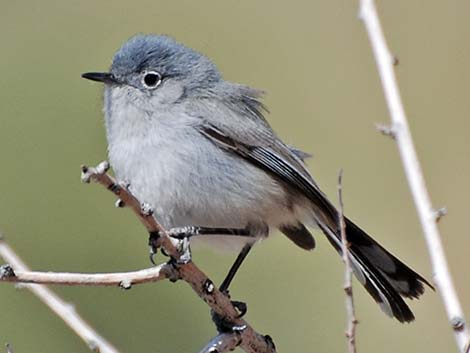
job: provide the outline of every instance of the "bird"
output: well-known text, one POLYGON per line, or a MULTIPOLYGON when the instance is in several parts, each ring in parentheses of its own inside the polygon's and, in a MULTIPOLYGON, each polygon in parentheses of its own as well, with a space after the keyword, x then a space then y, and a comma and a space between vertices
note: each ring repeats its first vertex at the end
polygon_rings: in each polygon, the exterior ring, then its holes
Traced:
MULTIPOLYGON (((104 83, 104 111, 109 160, 117 178, 129 182, 131 192, 142 202, 149 204, 158 220, 176 237, 190 238, 191 242, 204 239, 211 245, 227 242, 241 251, 219 289, 227 294, 229 285, 253 245, 277 229, 301 249, 312 250, 317 245, 310 229, 320 229, 337 253, 342 254, 342 245, 338 210, 321 190, 307 169, 306 160, 309 155, 283 142, 266 120, 267 110, 262 101, 263 91, 225 80, 211 59, 166 35, 139 34, 126 41, 114 55, 109 71, 83 73, 83 78, 104 83)), ((349 257, 354 275, 385 313, 401 322, 409 322, 416 318, 403 298, 419 298, 430 283, 387 250, 347 217, 344 217, 349 257)))

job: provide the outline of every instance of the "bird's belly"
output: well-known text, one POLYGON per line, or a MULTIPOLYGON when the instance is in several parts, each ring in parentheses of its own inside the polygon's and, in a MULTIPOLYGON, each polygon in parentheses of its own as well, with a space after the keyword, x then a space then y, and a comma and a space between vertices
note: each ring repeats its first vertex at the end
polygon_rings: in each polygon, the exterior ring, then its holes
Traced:
POLYGON ((136 145, 123 143, 110 149, 110 160, 118 178, 130 182, 130 189, 140 201, 150 204, 154 209, 156 217, 167 228, 179 227, 188 225, 212 227, 242 228, 250 224, 274 226, 291 222, 293 217, 286 193, 282 185, 262 170, 254 166, 237 156, 222 150, 202 138, 197 145, 183 142, 176 145, 161 145, 135 149, 129 148, 136 145))

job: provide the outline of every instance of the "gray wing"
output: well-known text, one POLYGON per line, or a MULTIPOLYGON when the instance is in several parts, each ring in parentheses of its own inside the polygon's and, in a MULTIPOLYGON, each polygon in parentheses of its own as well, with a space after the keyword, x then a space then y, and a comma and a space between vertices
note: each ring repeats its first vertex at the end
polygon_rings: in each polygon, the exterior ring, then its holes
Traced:
POLYGON ((289 187, 299 191, 309 199, 311 200, 318 216, 322 218, 317 221, 325 222, 329 226, 336 227, 337 211, 318 187, 310 175, 299 156, 286 145, 281 142, 273 132, 264 130, 261 134, 258 130, 256 136, 246 134, 250 132, 245 129, 243 137, 245 141, 257 141, 251 144, 240 141, 225 131, 211 123, 205 122, 198 128, 201 133, 221 148, 228 150, 243 158, 281 180, 289 187))

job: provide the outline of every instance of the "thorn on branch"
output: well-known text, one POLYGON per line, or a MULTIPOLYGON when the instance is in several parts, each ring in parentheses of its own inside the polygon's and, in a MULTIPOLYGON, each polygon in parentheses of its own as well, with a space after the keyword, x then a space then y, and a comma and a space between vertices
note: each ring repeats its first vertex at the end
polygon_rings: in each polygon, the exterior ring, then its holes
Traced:
POLYGON ((208 279, 204 282, 203 286, 204 292, 207 294, 211 294, 213 293, 215 288, 213 282, 209 279, 208 279))
POLYGON ((142 203, 141 206, 141 211, 142 215, 147 216, 149 216, 153 215, 154 211, 154 210, 150 204, 146 203, 142 203))
POLYGON ((465 327, 465 320, 461 317, 454 317, 450 322, 451 325, 454 330, 459 331, 463 330, 465 327))
POLYGON ((384 135, 390 137, 394 140, 396 140, 396 130, 393 126, 389 126, 384 124, 376 124, 376 129, 384 135))
POLYGON ((87 343, 88 346, 90 350, 91 350, 97 353, 100 353, 100 348, 96 341, 92 340, 89 340, 87 343))
POLYGON ((129 190, 131 183, 127 180, 122 181, 120 183, 121 187, 126 188, 124 189, 129 190))
POLYGON ((81 165, 81 178, 82 182, 86 183, 90 183, 91 179, 92 176, 98 174, 98 175, 102 175, 106 173, 109 169, 110 167, 108 161, 104 161, 100 163, 95 167, 89 167, 85 165, 81 165))
POLYGON ((90 183, 91 178, 92 174, 90 171, 89 167, 85 165, 82 165, 81 168, 81 181, 84 183, 90 183))
POLYGON ((104 174, 109 170, 110 166, 108 162, 107 161, 103 161, 99 163, 96 168, 96 173, 99 174, 104 174))
POLYGON ((15 273, 13 269, 9 264, 5 264, 5 265, 0 266, 0 280, 6 279, 9 278, 16 277, 15 273))
POLYGON ((441 207, 441 208, 434 210, 434 215, 436 223, 440 223, 439 222, 442 218, 442 217, 446 216, 448 212, 446 208, 447 207, 441 207))
POLYGON ((120 186, 118 184, 114 183, 113 183, 108 186, 108 189, 115 194, 119 194, 118 193, 120 189, 120 186))

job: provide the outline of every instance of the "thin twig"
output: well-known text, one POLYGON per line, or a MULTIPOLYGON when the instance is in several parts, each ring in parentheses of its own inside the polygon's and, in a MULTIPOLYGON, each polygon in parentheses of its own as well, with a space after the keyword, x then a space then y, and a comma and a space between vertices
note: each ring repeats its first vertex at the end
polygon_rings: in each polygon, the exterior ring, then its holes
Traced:
POLYGON ((240 344, 240 337, 238 333, 222 333, 213 338, 199 353, 224 353, 232 351, 240 344))
POLYGON ((343 171, 340 169, 338 177, 338 187, 339 209, 339 219, 342 247, 342 256, 345 266, 344 285, 343 287, 346 294, 346 309, 348 321, 347 326, 346 335, 348 342, 348 353, 356 353, 356 327, 358 322, 356 318, 352 285, 352 269, 349 254, 349 243, 346 234, 346 227, 344 217, 344 209, 342 191, 342 181, 343 171))
POLYGON ((177 260, 172 262, 179 279, 187 282, 198 295, 202 299, 208 304, 213 311, 221 317, 224 321, 233 323, 239 330, 240 342, 239 346, 248 353, 275 353, 276 349, 271 338, 257 333, 244 319, 239 317, 239 313, 226 295, 219 291, 213 283, 192 261, 181 263, 178 260, 180 256, 174 239, 170 238, 165 230, 157 221, 148 205, 142 205, 132 194, 126 185, 117 183, 110 175, 106 173, 109 167, 108 162, 102 162, 96 168, 84 166, 82 168, 82 181, 87 182, 93 181, 100 184, 120 198, 119 206, 125 206, 131 208, 146 228, 149 233, 157 233, 160 235, 159 244, 172 258, 177 260))
MULTIPOLYGON (((174 271, 171 265, 165 263, 155 267, 136 271, 116 273, 71 273, 28 271, 19 270, 13 266, 9 265, 4 265, 0 267, 0 281, 10 282, 27 283, 54 285, 89 286, 119 286, 124 289, 128 289, 135 284, 154 282, 171 277, 174 271)), ((7 261, 11 256, 10 252, 3 241, 0 241, 0 256, 7 261)))
MULTIPOLYGON (((88 345, 91 350, 101 353, 118 353, 120 352, 101 336, 87 323, 81 318, 72 305, 64 301, 52 291, 43 285, 25 283, 23 286, 30 290, 34 294, 57 315, 88 345)), ((30 271, 27 267, 6 242, 0 236, 0 256, 10 263, 15 270, 24 273, 30 271)))
POLYGON ((452 279, 436 222, 436 214, 432 206, 415 149, 400 95, 398 86, 393 67, 393 57, 388 49, 375 6, 374 0, 361 0, 359 16, 364 23, 369 37, 380 76, 392 123, 391 131, 396 140, 404 168, 422 227, 430 256, 433 269, 433 278, 442 299, 460 351, 464 353, 470 337, 462 309, 452 279))

